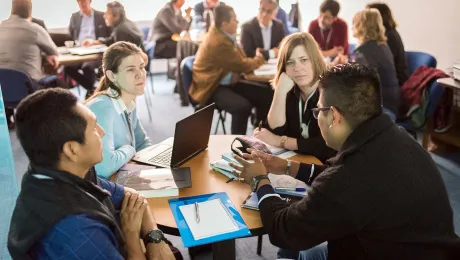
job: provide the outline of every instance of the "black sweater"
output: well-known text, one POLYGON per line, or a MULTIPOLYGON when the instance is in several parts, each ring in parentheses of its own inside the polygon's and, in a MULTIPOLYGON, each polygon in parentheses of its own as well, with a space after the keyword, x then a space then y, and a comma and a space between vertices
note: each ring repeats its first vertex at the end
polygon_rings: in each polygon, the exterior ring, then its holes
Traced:
POLYGON ((406 58, 406 54, 403 42, 399 34, 396 29, 392 29, 386 28, 386 32, 385 34, 387 38, 387 44, 391 51, 393 55, 397 78, 400 86, 402 86, 407 80, 409 76, 409 72, 408 70, 406 58))
MULTIPOLYGON (((294 87, 286 96, 286 123, 282 126, 278 127, 274 129, 269 126, 268 121, 265 126, 272 132, 277 135, 281 136, 285 135, 289 137, 297 139, 298 151, 299 153, 311 155, 317 157, 320 161, 324 162, 336 154, 337 152, 327 146, 321 134, 317 121, 313 116, 311 109, 316 108, 319 97, 319 93, 317 90, 315 93, 308 101, 306 110, 302 117, 302 122, 308 125, 309 121, 308 133, 309 131, 309 138, 303 138, 301 135, 299 112, 299 99, 301 99, 298 87, 294 87)), ((302 109, 304 108, 305 102, 302 102, 302 109)))
MULTIPOLYGON (((460 259, 458 252, 459 239, 454 232, 453 215, 443 181, 437 168, 430 155, 402 129, 395 125, 387 115, 381 115, 362 124, 349 136, 336 156, 328 161, 327 167, 315 166, 317 176, 313 181, 309 194, 300 201, 289 206, 278 197, 268 197, 260 202, 259 208, 263 225, 269 236, 271 243, 279 247, 292 250, 305 250, 328 240, 328 259, 362 259, 385 260, 391 259, 406 260, 431 260, 460 259)), ((271 185, 263 185, 258 192, 259 197, 271 189, 271 185)), ((303 176, 309 176, 310 166, 302 165, 301 169, 303 176)))

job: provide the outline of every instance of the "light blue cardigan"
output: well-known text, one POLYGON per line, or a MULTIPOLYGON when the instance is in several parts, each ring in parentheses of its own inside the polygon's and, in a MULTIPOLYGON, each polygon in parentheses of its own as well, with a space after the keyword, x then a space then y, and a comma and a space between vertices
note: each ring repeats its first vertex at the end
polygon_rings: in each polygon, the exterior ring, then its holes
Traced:
MULTIPOLYGON (((125 164, 131 160, 135 153, 149 146, 153 145, 149 138, 147 137, 143 128, 137 117, 135 105, 134 101, 127 107, 120 98, 114 99, 106 95, 99 95, 86 104, 89 109, 96 115, 98 123, 104 130, 105 134, 102 139, 103 147, 103 161, 95 166, 96 171, 98 176, 108 179, 125 164), (125 112, 127 112, 131 120, 131 135, 126 118, 125 112), (135 137, 132 146, 131 136, 135 137)), ((117 93, 110 89, 108 92, 111 95, 117 93)))

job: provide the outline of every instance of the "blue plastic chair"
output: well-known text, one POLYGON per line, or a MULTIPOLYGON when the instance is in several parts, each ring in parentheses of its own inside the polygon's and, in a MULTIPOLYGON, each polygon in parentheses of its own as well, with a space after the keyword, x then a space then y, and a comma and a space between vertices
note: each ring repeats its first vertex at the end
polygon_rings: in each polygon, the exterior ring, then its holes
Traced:
POLYGON ((419 66, 425 65, 428 67, 436 68, 437 64, 437 62, 435 58, 431 55, 423 52, 412 52, 408 51, 410 52, 406 52, 406 58, 409 71, 409 75, 412 75, 419 66))
POLYGON ((4 102, 5 107, 15 109, 22 99, 26 97, 30 94, 34 92, 34 90, 32 86, 32 82, 30 78, 27 74, 23 72, 18 70, 8 69, 0 69, 0 84, 2 89, 4 102))
MULTIPOLYGON (((196 111, 200 108, 200 103, 195 100, 188 94, 192 83, 193 77, 193 64, 195 60, 195 56, 190 56, 183 59, 180 65, 180 67, 182 74, 184 86, 183 86, 185 91, 188 95, 189 102, 190 102, 196 111)), ((226 134, 225 121, 226 117, 226 113, 222 110, 216 106, 217 111, 218 109, 219 118, 215 130, 215 134, 217 134, 219 123, 222 125, 223 130, 224 134, 226 134)))

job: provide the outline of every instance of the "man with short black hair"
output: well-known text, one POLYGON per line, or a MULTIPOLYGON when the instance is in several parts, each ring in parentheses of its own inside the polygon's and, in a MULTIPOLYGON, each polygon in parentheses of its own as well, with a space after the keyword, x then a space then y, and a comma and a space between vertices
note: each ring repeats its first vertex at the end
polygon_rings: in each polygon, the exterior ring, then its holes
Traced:
POLYGON ((260 2, 258 14, 256 17, 242 25, 241 30, 241 44, 243 49, 248 57, 255 57, 257 47, 261 49, 265 59, 274 58, 278 58, 278 47, 280 43, 286 35, 286 34, 283 28, 283 23, 273 18, 273 14, 278 7, 278 5, 275 0, 261 0, 260 2))
POLYGON ((156 223, 145 199, 134 190, 97 177, 93 166, 102 160, 102 143, 101 138, 105 133, 97 123, 96 116, 69 91, 61 89, 39 90, 25 99, 18 106, 16 116, 18 138, 30 161, 29 169, 24 175, 19 196, 12 217, 8 239, 8 249, 13 259, 147 259, 175 259, 162 232, 158 230, 156 223), (140 241, 144 238, 145 255, 140 241), (120 211, 120 221, 118 218, 115 210, 120 211))
POLYGON ((236 39, 236 34, 238 26, 238 21, 233 8, 228 5, 219 5, 215 10, 215 25, 210 30, 205 39, 200 45, 193 66, 193 79, 189 93, 192 99, 204 105, 210 102, 215 102, 217 107, 232 114, 231 133, 245 135, 247 131, 247 123, 253 107, 257 109, 257 119, 262 120, 266 118, 273 96, 273 92, 268 84, 258 84, 253 82, 242 80, 242 73, 250 72, 256 69, 265 63, 265 59, 260 50, 256 50, 254 57, 247 57, 242 48, 238 46, 236 39))
POLYGON ((104 38, 100 38, 91 45, 100 44, 104 44, 109 46, 118 41, 123 41, 130 42, 138 46, 144 51, 144 46, 143 42, 144 36, 135 23, 130 20, 126 17, 126 13, 123 5, 117 1, 107 3, 107 11, 104 13, 104 17, 106 25, 113 28, 112 33, 110 37, 104 38))
POLYGON ((242 166, 233 164, 235 174, 251 184, 252 190, 257 193, 263 226, 274 245, 291 250, 302 250, 299 259, 368 259, 435 260, 458 259, 460 242, 454 231, 452 211, 444 184, 436 165, 426 150, 383 113, 378 74, 370 68, 357 64, 347 64, 333 67, 321 79, 319 85, 320 96, 317 108, 312 109, 323 136, 328 146, 338 151, 337 155, 329 160, 324 166, 294 162, 251 150, 243 157, 254 160, 253 164, 235 155, 242 166), (310 185, 307 195, 301 201, 289 205, 275 193, 266 173, 287 174, 310 185))
POLYGON ((340 4, 335 0, 324 0, 320 7, 320 13, 319 17, 311 22, 307 31, 314 37, 322 51, 324 57, 335 57, 341 54, 348 54, 349 50, 348 35, 348 27, 345 21, 337 17, 340 10, 340 4))

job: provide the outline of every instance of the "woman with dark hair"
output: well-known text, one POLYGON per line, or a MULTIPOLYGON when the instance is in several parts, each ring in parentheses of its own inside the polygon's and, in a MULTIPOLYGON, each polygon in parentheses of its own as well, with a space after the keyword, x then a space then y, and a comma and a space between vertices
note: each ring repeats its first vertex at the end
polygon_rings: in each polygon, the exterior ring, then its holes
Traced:
POLYGON ((147 63, 147 57, 141 49, 132 43, 124 42, 117 42, 110 46, 103 55, 102 65, 103 69, 103 75, 99 84, 92 97, 89 98, 86 104, 89 109, 97 116, 98 123, 104 130, 106 135, 102 138, 103 146, 103 161, 95 166, 97 174, 101 177, 109 179, 120 167, 129 162, 136 152, 152 145, 151 141, 146 135, 144 130, 136 114, 136 105, 135 101, 136 97, 144 93, 146 77, 145 67, 147 63))
POLYGON ((391 10, 389 8, 387 4, 379 2, 376 2, 367 4, 367 8, 373 8, 377 9, 380 13, 382 18, 385 29, 385 35, 387 38, 387 43, 393 55, 395 67, 399 84, 399 86, 402 86, 408 78, 409 74, 406 59, 406 55, 404 45, 400 35, 396 29, 397 25, 392 16, 391 10))

